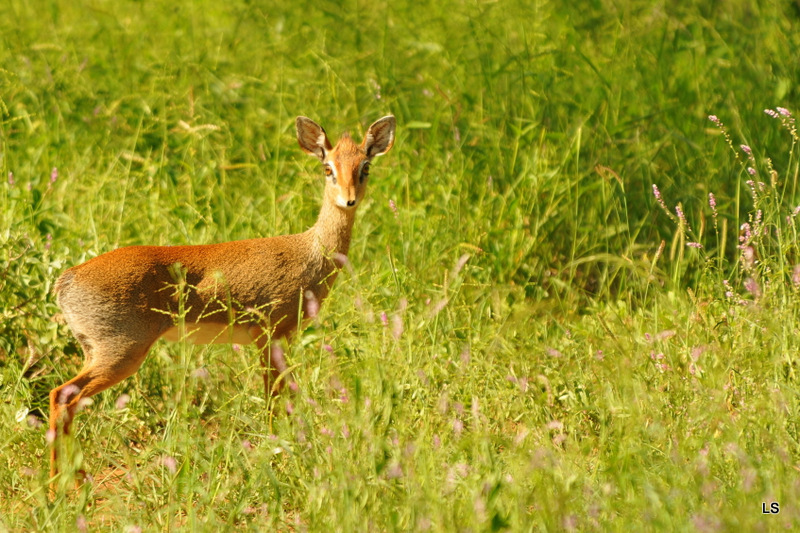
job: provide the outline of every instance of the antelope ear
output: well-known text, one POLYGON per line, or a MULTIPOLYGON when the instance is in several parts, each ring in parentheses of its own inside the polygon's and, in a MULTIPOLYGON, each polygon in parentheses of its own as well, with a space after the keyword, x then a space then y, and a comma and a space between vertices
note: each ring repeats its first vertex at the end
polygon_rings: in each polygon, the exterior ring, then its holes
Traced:
POLYGON ((374 122, 369 128, 363 142, 363 147, 366 153, 367 157, 371 158, 382 155, 390 150, 394 144, 396 122, 394 115, 388 115, 374 122))
POLYGON ((296 127, 298 143, 303 150, 310 155, 314 155, 322 161, 324 161, 326 152, 332 149, 330 142, 324 129, 314 121, 304 116, 298 116, 296 120, 296 127))

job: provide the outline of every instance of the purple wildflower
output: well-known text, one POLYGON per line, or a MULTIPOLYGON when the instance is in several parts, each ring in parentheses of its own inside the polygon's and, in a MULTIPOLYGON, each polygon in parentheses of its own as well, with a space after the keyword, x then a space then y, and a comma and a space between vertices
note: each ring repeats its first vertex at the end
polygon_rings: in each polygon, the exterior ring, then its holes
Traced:
POLYGON ((53 167, 51 172, 50 179, 50 183, 51 185, 55 183, 57 181, 58 177, 58 172, 57 167, 53 167))
POLYGON ((401 465, 398 463, 393 463, 388 467, 386 471, 386 475, 387 479, 398 479, 403 477, 403 471, 401 465))
POLYGON ((389 320, 388 322, 388 317, 385 311, 382 311, 380 317, 381 322, 383 326, 388 326, 389 320))
POLYGON ((742 255, 745 261, 745 263, 748 268, 752 268, 755 264, 755 249, 751 246, 744 246, 742 249, 742 255))
POLYGON ((667 340, 675 336, 678 333, 674 330, 670 329, 669 330, 665 330, 658 332, 655 336, 656 340, 662 341, 667 340))
POLYGON ((177 463, 176 459, 168 455, 163 457, 161 463, 171 474, 175 474, 177 470, 177 463))
POLYGON ((119 410, 125 409, 128 403, 130 402, 131 398, 127 393, 123 393, 123 394, 119 396, 115 403, 115 407, 119 410))
POLYGON ((709 195, 709 204, 713 211, 714 210, 716 213, 716 200, 714 194, 710 192, 709 195))
MULTIPOLYGON (((739 237, 739 241, 743 243, 749 243, 752 238, 752 233, 751 228, 749 223, 746 222, 741 225, 740 230, 744 233, 739 237)), ((742 246, 747 245, 743 244, 742 246)))
POLYGON ((742 151, 749 155, 753 154, 752 153, 752 150, 749 145, 741 144, 740 147, 742 151))
POLYGON ((776 110, 783 116, 788 118, 793 116, 792 115, 788 109, 781 107, 777 107, 776 110))
POLYGON ((58 403, 64 404, 68 403, 73 399, 75 395, 79 394, 81 390, 78 386, 74 384, 70 384, 62 389, 59 394, 58 403))
POLYGON ((761 294, 761 289, 758 283, 754 278, 751 277, 746 280, 744 285, 746 290, 756 299, 760 297, 762 293, 761 294))
POLYGON ((721 122, 719 118, 715 115, 709 115, 708 118, 709 120, 718 126, 722 125, 721 124, 721 122))
POLYGON ((764 112, 768 115, 773 118, 779 118, 779 115, 777 111, 770 109, 765 109, 764 112))
POLYGON ((319 314, 320 304, 315 294, 310 290, 305 292, 306 313, 310 318, 314 318, 319 314))
POLYGON ((695 242, 691 242, 687 243, 688 248, 689 247, 698 249, 702 249, 702 244, 695 242))
POLYGON ((731 298, 735 295, 734 294, 732 287, 730 284, 729 280, 725 279, 724 281, 723 279, 723 285, 725 289, 725 295, 727 298, 731 298))
POLYGON ((394 338, 399 340, 402 335, 404 329, 402 317, 398 314, 394 314, 392 318, 392 325, 393 323, 392 333, 394 338))
POLYGON ((280 344, 279 345, 277 342, 272 344, 270 354, 271 362, 277 370, 282 371, 286 369, 287 367, 286 361, 284 355, 284 351, 280 344))
POLYGON ((389 206, 393 213, 396 219, 398 219, 398 209, 394 200, 390 199, 389 202, 389 206))
POLYGON ((26 421, 28 426, 37 429, 41 428, 43 425, 43 423, 39 418, 32 414, 28 414, 26 421))
POLYGON ((751 175, 756 175, 757 171, 752 167, 747 167, 747 172, 751 175))
POLYGON ((203 367, 199 367, 192 372, 191 376, 196 379, 203 380, 208 380, 210 377, 210 373, 207 369, 203 367))

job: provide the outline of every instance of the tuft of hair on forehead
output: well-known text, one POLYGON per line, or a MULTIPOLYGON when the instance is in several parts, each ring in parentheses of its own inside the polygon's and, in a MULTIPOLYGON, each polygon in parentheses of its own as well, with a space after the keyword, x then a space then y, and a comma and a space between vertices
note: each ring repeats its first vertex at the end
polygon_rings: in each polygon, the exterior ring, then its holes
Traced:
POLYGON ((355 142, 350 136, 349 132, 343 132, 340 137, 335 148, 336 152, 340 154, 356 154, 363 153, 362 147, 355 142))

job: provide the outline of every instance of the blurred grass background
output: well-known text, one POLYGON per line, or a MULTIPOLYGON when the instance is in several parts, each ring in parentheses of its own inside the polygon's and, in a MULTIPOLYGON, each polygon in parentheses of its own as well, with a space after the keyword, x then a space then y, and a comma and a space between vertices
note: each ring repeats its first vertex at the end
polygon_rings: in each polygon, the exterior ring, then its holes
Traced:
POLYGON ((341 3, 102 1, 7 1, 0 8, 0 228, 0 385, 4 393, 0 408, 0 527, 12 530, 114 529, 124 531, 186 529, 379 530, 713 530, 797 528, 798 411, 796 289, 789 280, 797 250, 783 219, 798 202, 795 139, 762 111, 777 106, 797 110, 800 6, 796 2, 492 1, 341 3), (359 138, 367 124, 389 112, 398 116, 398 143, 375 165, 368 198, 359 211, 350 258, 354 268, 341 276, 320 317, 287 352, 303 392, 268 407, 259 396, 257 353, 251 348, 157 345, 137 375, 102 395, 77 420, 72 463, 92 477, 77 490, 65 480, 55 501, 46 501, 47 445, 39 422, 47 417, 47 392, 78 370, 81 352, 67 330, 49 320, 57 310, 49 290, 61 270, 116 247, 133 244, 194 244, 303 231, 314 223, 321 197, 320 169, 295 146, 293 120, 300 113, 320 122, 334 138, 347 129, 359 138), (739 244, 739 227, 767 208, 776 242, 758 257, 764 297, 747 294, 739 244), (752 146, 760 176, 778 172, 764 206, 749 192, 741 143, 752 146), (657 184, 671 209, 680 202, 704 250, 685 248, 685 232, 658 208, 651 185, 657 184), (761 502, 781 502, 780 516, 761 516, 761 502), (746 304, 727 298, 722 281, 730 279, 746 304), (707 115, 717 114, 730 131, 732 147, 707 115), (715 234, 707 193, 716 194, 719 217, 715 234))

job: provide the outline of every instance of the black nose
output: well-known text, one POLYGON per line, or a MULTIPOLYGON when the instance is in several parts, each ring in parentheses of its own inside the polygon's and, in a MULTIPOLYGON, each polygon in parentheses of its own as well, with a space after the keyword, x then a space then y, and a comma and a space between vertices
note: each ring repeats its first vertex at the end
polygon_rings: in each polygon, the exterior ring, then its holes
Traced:
POLYGON ((348 206, 354 206, 356 202, 355 200, 348 200, 347 203, 348 206))

